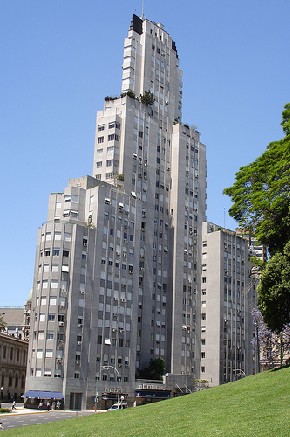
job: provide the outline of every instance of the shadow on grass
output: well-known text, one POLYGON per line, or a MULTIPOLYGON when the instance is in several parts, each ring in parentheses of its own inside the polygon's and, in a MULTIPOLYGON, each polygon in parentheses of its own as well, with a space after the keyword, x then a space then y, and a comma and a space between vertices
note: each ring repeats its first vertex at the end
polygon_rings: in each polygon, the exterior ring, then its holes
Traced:
POLYGON ((283 365, 283 366, 271 369, 269 369, 269 372, 273 372, 280 371, 280 370, 290 368, 290 364, 286 365, 283 365))

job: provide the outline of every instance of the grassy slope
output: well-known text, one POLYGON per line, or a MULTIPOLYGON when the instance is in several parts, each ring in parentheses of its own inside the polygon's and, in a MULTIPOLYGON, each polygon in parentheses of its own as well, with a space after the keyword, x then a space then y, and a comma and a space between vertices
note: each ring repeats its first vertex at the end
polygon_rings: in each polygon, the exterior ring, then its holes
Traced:
POLYGON ((247 377, 237 382, 224 385, 190 395, 157 403, 129 409, 125 411, 118 411, 105 414, 97 414, 84 418, 79 418, 67 420, 50 424, 19 428, 5 432, 7 436, 30 436, 63 437, 115 436, 138 437, 198 436, 202 437, 213 436, 235 436, 290 437, 290 367, 247 377))

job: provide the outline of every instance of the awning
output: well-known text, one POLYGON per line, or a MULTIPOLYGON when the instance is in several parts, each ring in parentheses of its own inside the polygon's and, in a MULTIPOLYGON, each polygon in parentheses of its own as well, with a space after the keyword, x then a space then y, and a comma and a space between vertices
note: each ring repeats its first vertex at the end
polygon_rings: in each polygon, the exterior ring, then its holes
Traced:
POLYGON ((32 390, 28 390, 25 394, 24 392, 24 397, 31 398, 50 399, 63 399, 64 397, 62 393, 61 392, 51 391, 32 390))

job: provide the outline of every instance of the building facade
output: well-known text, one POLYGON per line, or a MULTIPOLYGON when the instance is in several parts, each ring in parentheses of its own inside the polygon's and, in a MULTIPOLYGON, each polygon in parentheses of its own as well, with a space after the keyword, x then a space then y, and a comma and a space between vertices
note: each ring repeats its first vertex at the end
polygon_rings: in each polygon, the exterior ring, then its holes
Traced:
POLYGON ((207 222, 203 224, 202 239, 202 268, 201 309, 201 350, 200 354, 201 378, 207 380, 210 386, 218 385, 235 380, 242 375, 248 375, 254 373, 253 356, 251 341, 254 335, 254 328, 251 314, 256 296, 255 288, 249 280, 250 267, 249 260, 250 249, 248 239, 243 238, 236 233, 220 227, 212 223, 207 222))
POLYGON ((17 401, 21 401, 21 397, 24 392, 27 361, 28 341, 19 339, 17 337, 0 332, 0 373, 1 395, 1 401, 11 401, 14 399, 17 401))
POLYGON ((167 377, 166 388, 183 387, 190 391, 201 372, 201 308, 202 280, 201 269, 202 224, 206 219, 206 151, 195 128, 181 122, 182 108, 182 78, 176 45, 162 25, 134 15, 124 46, 121 97, 106 97, 103 110, 97 113, 93 168, 93 175, 71 180, 63 192, 50 195, 47 221, 39 230, 31 308, 31 329, 26 386, 26 391, 39 389, 63 393, 65 406, 72 408, 89 408, 102 393, 116 393, 133 400, 136 387, 136 380, 155 358, 164 360, 167 377))

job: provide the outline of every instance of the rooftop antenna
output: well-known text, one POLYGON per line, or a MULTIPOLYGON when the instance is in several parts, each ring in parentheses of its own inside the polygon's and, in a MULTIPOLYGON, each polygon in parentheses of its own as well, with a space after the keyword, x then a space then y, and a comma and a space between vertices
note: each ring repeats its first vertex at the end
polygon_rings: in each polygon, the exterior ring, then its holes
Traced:
POLYGON ((144 0, 142 0, 142 6, 141 17, 143 21, 145 19, 144 10, 144 0))

